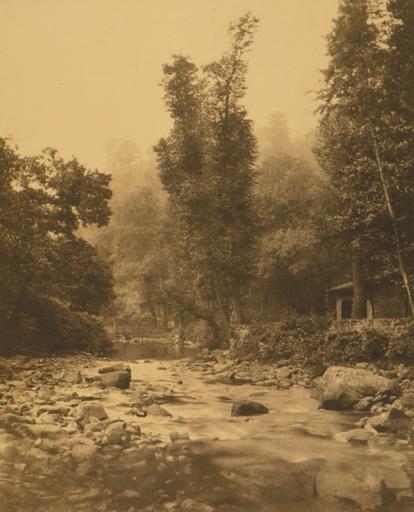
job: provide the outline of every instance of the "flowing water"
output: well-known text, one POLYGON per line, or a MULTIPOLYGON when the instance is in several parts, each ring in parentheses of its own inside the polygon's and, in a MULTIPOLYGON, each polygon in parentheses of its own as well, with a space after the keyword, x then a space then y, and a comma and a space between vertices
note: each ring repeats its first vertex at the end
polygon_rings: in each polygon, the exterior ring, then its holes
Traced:
MULTIPOLYGON (((412 496, 410 475, 413 464, 413 451, 406 449, 375 449, 363 446, 340 443, 334 439, 334 434, 353 428, 357 415, 320 410, 306 389, 277 390, 251 385, 231 386, 216 378, 208 368, 191 366, 182 356, 191 356, 167 345, 149 342, 119 347, 113 357, 118 360, 128 360, 132 370, 133 379, 143 383, 155 383, 157 389, 165 390, 163 407, 172 415, 167 417, 149 416, 139 419, 142 431, 158 435, 162 440, 168 440, 170 432, 189 433, 195 471, 189 478, 206 481, 205 496, 209 503, 218 506, 224 503, 237 505, 239 510, 255 510, 288 512, 377 510, 383 512, 413 510, 413 504, 393 506, 394 496, 412 496), (252 399, 267 405, 269 414, 247 418, 231 416, 232 402, 242 399, 252 399)), ((113 412, 122 417, 122 408, 117 406, 114 391, 113 412)))

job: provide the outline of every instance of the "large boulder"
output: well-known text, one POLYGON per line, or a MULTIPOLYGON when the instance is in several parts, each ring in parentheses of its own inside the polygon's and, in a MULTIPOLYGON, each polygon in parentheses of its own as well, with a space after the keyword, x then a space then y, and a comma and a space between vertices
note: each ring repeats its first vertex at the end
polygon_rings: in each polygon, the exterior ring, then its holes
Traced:
POLYGON ((120 389, 128 389, 131 381, 131 375, 130 371, 114 371, 107 373, 101 374, 101 382, 104 386, 109 387, 116 387, 120 389))
POLYGON ((312 396, 319 399, 321 403, 321 407, 328 409, 343 410, 351 409, 354 405, 358 403, 362 405, 360 401, 365 397, 371 397, 381 395, 397 395, 399 391, 398 387, 394 381, 368 370, 361 368, 352 368, 336 366, 332 366, 327 369, 322 377, 318 379, 318 384, 312 396))
POLYGON ((321 407, 328 410, 349 410, 360 401, 361 395, 347 385, 340 383, 329 383, 322 391, 319 396, 321 407))
POLYGON ((231 416, 248 416, 264 414, 269 412, 267 407, 262 404, 258 402, 250 401, 246 400, 242 400, 234 403, 232 407, 231 416))
POLYGON ((396 394, 399 392, 398 387, 394 381, 385 377, 379 375, 369 370, 361 368, 353 368, 337 366, 330 366, 325 372, 321 379, 320 384, 325 387, 332 383, 340 383, 349 387, 358 393, 363 397, 368 396, 372 396, 382 392, 384 394, 389 393, 396 394))

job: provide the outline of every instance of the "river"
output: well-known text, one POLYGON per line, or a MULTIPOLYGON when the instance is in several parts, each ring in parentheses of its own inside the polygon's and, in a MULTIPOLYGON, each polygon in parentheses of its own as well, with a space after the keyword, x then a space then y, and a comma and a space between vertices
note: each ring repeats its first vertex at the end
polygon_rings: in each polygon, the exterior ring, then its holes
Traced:
MULTIPOLYGON (((217 377, 211 367, 193 362, 194 351, 184 352, 170 347, 162 342, 148 342, 141 344, 118 345, 112 359, 127 361, 131 368, 133 380, 137 383, 154 383, 158 393, 163 390, 162 406, 171 416, 148 416, 140 419, 141 430, 166 442, 172 432, 189 435, 194 472, 187 478, 206 479, 206 488, 201 497, 215 507, 235 505, 235 510, 256 510, 284 512, 323 512, 372 510, 385 511, 393 509, 394 494, 411 496, 411 482, 409 476, 413 463, 413 451, 406 449, 377 449, 335 441, 334 434, 351 429, 359 416, 354 413, 342 413, 320 410, 307 389, 276 390, 251 384, 230 385, 221 377, 217 377), (248 418, 231 416, 232 402, 241 399, 251 399, 263 403, 269 410, 268 414, 248 418)), ((128 420, 122 405, 122 392, 114 391, 105 406, 112 414, 128 420)), ((413 510, 411 501, 408 509, 399 506, 398 510, 413 510)))

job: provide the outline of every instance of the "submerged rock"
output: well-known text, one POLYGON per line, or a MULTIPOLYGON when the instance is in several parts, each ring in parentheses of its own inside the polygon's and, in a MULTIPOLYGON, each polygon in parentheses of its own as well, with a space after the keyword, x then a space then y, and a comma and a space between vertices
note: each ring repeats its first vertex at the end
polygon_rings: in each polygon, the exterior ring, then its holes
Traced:
POLYGON ((365 429, 360 428, 356 428, 348 431, 340 433, 334 436, 336 440, 342 442, 348 442, 358 444, 366 444, 371 438, 375 436, 375 434, 365 429))
POLYGON ((171 417, 173 415, 164 408, 157 404, 151 404, 153 405, 149 405, 146 409, 147 414, 155 416, 171 417))
POLYGON ((269 412, 268 408, 262 404, 254 401, 243 400, 235 403, 233 405, 231 413, 231 416, 249 416, 256 415, 265 414, 269 412))

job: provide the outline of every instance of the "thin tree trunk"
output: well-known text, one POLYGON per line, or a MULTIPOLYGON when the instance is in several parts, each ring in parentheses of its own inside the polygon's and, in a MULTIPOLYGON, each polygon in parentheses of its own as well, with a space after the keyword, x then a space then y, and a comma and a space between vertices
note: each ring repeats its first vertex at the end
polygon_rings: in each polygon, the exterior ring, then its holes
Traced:
POLYGON ((374 148, 377 166, 382 186, 387 209, 390 216, 394 234, 397 255, 400 271, 406 291, 412 317, 414 317, 414 301, 409 278, 402 254, 400 237, 395 212, 392 204, 384 174, 382 164, 376 139, 371 123, 369 126, 374 148))
POLYGON ((365 318, 366 314, 366 307, 365 286, 362 266, 360 241, 357 239, 352 242, 352 270, 353 292, 353 296, 351 316, 354 319, 358 319, 365 318))

